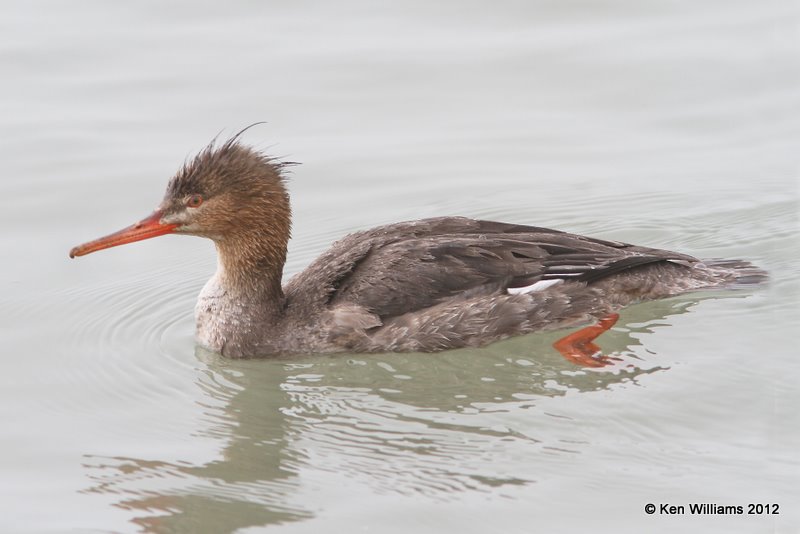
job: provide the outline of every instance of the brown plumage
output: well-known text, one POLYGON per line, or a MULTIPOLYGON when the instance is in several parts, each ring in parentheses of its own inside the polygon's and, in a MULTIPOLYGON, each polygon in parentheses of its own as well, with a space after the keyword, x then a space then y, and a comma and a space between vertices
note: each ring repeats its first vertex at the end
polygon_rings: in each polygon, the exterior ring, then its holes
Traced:
POLYGON ((169 183, 164 200, 153 215, 129 228, 71 250, 71 257, 170 232, 203 236, 215 241, 219 259, 218 270, 201 292, 196 309, 198 343, 230 357, 250 357, 284 353, 409 351, 432 351, 485 344, 514 335, 580 324, 605 316, 635 301, 665 297, 693 290, 756 284, 765 281, 766 273, 744 261, 700 261, 684 254, 575 235, 550 229, 455 217, 443 217, 388 225, 346 236, 285 285, 280 284, 292 220, 289 199, 281 173, 283 164, 239 143, 236 137, 218 147, 209 146, 177 173, 169 183))

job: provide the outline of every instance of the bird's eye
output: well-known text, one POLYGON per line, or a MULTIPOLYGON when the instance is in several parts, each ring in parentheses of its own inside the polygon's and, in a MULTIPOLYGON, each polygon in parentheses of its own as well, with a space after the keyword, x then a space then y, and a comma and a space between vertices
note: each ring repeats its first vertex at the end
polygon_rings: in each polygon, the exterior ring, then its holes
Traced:
POLYGON ((203 199, 202 195, 195 194, 188 197, 186 201, 186 206, 192 208, 197 208, 203 203, 203 199))

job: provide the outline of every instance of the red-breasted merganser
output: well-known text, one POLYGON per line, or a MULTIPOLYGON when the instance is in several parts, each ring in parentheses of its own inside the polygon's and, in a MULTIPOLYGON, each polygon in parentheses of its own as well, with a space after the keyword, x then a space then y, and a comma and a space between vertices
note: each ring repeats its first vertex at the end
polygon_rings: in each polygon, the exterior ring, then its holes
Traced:
POLYGON ((282 175, 284 164, 240 143, 238 136, 218 146, 210 145, 184 166, 170 181, 164 199, 151 215, 132 226, 70 250, 71 257, 170 233, 197 235, 215 241, 219 268, 200 293, 195 310, 198 343, 228 357, 255 357, 289 353, 433 351, 486 344, 520 334, 573 326, 599 319, 599 323, 567 336, 554 345, 565 357, 580 365, 596 367, 608 364, 608 358, 599 354, 592 340, 614 324, 619 309, 634 302, 666 297, 694 290, 753 285, 766 281, 766 272, 743 260, 702 261, 684 254, 587 237, 544 228, 455 217, 440 217, 383 226, 346 236, 283 286, 281 281, 290 233, 291 206, 282 175))

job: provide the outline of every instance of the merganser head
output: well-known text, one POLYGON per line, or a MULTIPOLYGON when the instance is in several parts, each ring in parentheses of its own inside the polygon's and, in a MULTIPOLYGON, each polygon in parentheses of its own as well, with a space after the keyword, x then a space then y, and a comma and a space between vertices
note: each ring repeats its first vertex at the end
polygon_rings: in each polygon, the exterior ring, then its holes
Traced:
POLYGON ((210 145, 189 162, 185 164, 169 182, 164 198, 151 215, 133 225, 99 239, 74 247, 70 252, 70 257, 82 256, 99 250, 171 233, 177 233, 201 236, 214 240, 217 245, 243 249, 250 248, 253 242, 267 244, 278 253, 282 250, 284 255, 289 236, 291 215, 288 195, 281 172, 284 164, 238 142, 238 135, 219 146, 210 145))

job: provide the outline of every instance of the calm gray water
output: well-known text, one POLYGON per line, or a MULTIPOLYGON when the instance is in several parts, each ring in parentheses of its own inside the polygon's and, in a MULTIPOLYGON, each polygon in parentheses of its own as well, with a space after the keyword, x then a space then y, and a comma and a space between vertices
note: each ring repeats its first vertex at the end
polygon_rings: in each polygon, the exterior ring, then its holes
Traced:
POLYGON ((799 532, 800 441, 798 337, 798 224, 800 161, 800 10, 794 0, 443 2, 63 2, 0 3, 0 156, 2 280, 0 327, 4 349, 0 388, 0 531, 7 532, 493 532, 799 532), (382 223, 450 213, 551 227, 710 257, 746 258, 771 271, 772 284, 756 292, 696 295, 631 307, 599 344, 622 360, 610 369, 582 370, 561 359, 550 346, 563 332, 525 336, 485 348, 432 355, 357 355, 270 361, 227 361, 194 348, 192 310, 195 296, 215 266, 213 246, 199 239, 169 236, 69 261, 70 246, 126 226, 150 212, 177 166, 221 131, 224 136, 260 119, 269 122, 246 133, 246 141, 295 162, 291 184, 296 219, 286 275, 298 272, 338 236, 382 223), (688 503, 778 503, 780 515, 690 515, 688 503), (686 515, 645 514, 646 503, 687 505, 686 515))

